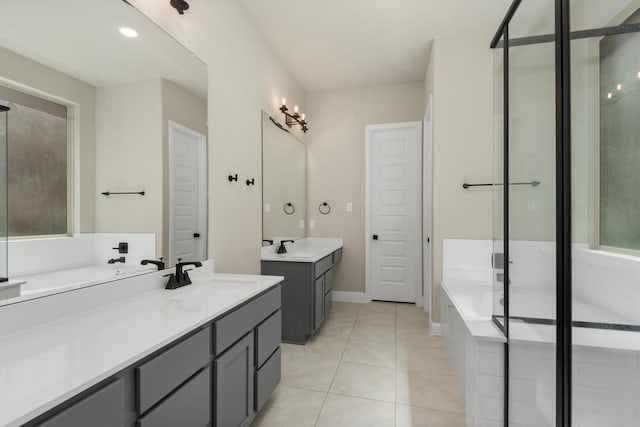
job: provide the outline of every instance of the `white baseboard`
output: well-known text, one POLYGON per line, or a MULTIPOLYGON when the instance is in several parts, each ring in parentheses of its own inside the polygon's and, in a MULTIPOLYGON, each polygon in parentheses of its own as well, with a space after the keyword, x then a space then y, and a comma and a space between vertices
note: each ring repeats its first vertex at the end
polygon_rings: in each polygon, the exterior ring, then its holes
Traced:
POLYGON ((439 323, 431 323, 430 328, 430 335, 433 336, 441 336, 441 324, 439 323))
POLYGON ((338 302, 366 303, 371 302, 366 296, 367 295, 363 292, 335 291, 332 291, 332 300, 338 302))

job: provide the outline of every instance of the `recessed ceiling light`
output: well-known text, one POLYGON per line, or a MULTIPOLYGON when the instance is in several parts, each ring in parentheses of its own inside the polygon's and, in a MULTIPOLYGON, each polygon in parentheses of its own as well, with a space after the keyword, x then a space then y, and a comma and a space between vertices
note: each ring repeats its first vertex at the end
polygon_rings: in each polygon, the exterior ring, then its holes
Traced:
POLYGON ((120 33, 124 36, 129 38, 133 38, 138 37, 138 32, 133 29, 126 27, 119 27, 118 29, 120 33))

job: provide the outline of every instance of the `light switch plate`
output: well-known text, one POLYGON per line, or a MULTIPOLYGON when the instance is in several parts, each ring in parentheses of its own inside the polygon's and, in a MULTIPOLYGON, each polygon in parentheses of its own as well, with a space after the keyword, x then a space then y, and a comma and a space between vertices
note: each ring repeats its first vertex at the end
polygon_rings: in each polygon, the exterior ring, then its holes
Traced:
POLYGON ((300 229, 304 229, 305 227, 305 220, 299 220, 299 227, 300 229))
POLYGON ((315 220, 309 220, 309 228, 311 229, 315 229, 315 220))
POLYGON ((353 210, 353 206, 351 202, 347 202, 346 205, 346 212, 352 212, 353 210))
POLYGON ((271 212, 271 208, 269 203, 268 203, 264 205, 264 211, 265 213, 269 213, 271 212))

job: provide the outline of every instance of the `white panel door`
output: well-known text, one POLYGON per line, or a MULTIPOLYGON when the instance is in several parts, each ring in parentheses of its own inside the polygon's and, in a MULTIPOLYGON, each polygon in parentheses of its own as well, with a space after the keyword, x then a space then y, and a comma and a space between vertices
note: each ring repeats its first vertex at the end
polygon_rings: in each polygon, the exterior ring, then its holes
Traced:
POLYGON ((206 195, 204 174, 202 170, 203 166, 204 135, 182 126, 170 122, 170 130, 171 140, 170 147, 171 189, 170 240, 171 244, 169 265, 174 265, 178 258, 186 262, 205 259, 206 215, 206 195))
POLYGON ((367 126, 368 178, 368 255, 368 287, 371 299, 378 300, 404 302, 415 302, 417 295, 421 294, 421 250, 420 203, 421 195, 419 166, 421 159, 419 146, 421 134, 421 122, 402 123, 367 126))

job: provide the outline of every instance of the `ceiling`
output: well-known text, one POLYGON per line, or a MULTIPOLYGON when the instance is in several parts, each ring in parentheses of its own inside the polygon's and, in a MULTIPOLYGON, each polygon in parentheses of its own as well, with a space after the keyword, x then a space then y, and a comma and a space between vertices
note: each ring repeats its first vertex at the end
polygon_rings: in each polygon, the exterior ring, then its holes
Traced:
POLYGON ((0 16, 0 46, 94 86, 105 86, 163 78, 170 80, 202 98, 207 98, 207 67, 197 58, 134 8, 121 1, 113 0, 30 0, 14 2, 3 10, 0 16), (132 39, 125 38, 118 31, 118 26, 128 26, 138 31, 139 37, 132 39))
POLYGON ((433 39, 437 37, 483 33, 487 35, 487 47, 512 0, 295 0, 239 0, 251 18, 287 68, 307 92, 314 92, 423 81, 433 39))

